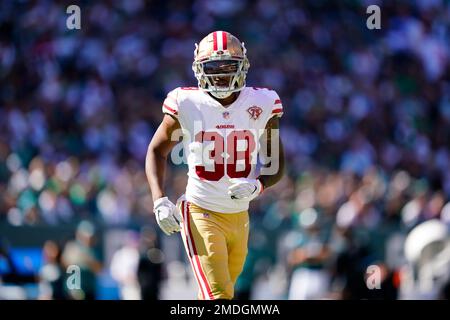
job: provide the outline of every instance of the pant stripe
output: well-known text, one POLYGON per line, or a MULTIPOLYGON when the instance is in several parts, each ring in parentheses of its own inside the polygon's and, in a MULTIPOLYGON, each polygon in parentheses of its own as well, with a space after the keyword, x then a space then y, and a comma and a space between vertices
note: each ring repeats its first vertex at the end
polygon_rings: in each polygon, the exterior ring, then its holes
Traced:
POLYGON ((197 264, 201 278, 202 278, 206 291, 205 299, 209 299, 214 300, 214 296, 213 295, 210 287, 200 262, 195 245, 195 242, 191 232, 189 214, 189 206, 187 203, 186 207, 187 223, 188 227, 189 237, 191 240, 191 246, 193 250, 194 256, 194 258, 197 264))
POLYGON ((187 213, 187 202, 183 200, 181 204, 183 219, 183 226, 185 238, 185 242, 186 250, 188 254, 188 257, 192 266, 193 271, 199 285, 201 295, 204 300, 209 299, 208 290, 206 287, 200 274, 199 267, 197 262, 199 258, 195 256, 195 252, 193 248, 193 245, 190 233, 188 230, 189 226, 189 216, 187 213))
POLYGON ((188 218, 186 214, 186 201, 182 201, 181 206, 182 213, 183 219, 183 229, 185 237, 185 241, 184 241, 189 260, 192 266, 195 278, 197 279, 197 283, 199 284, 200 292, 202 296, 203 300, 205 297, 204 289, 201 283, 198 275, 198 271, 194 262, 192 259, 193 253, 191 249, 189 236, 187 230, 187 220, 188 218))

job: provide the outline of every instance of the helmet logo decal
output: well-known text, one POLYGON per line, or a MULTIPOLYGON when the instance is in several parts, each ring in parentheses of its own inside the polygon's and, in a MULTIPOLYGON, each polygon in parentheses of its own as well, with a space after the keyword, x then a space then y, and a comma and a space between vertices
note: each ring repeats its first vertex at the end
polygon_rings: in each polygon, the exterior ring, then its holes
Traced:
POLYGON ((257 120, 261 114, 262 113, 262 109, 260 107, 256 106, 253 106, 249 108, 248 107, 247 111, 250 115, 250 118, 254 120, 257 120))

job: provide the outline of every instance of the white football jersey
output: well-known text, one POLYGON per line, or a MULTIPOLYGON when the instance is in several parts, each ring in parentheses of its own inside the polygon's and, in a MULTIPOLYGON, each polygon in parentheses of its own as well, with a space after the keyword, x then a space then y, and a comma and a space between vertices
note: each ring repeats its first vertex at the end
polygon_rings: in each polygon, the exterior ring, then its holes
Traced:
POLYGON ((256 169, 259 141, 269 119, 275 116, 281 117, 283 110, 279 96, 275 91, 264 88, 246 87, 242 89, 236 101, 229 106, 225 107, 205 92, 195 87, 181 87, 169 92, 162 106, 163 112, 177 118, 183 131, 183 142, 184 154, 188 163, 188 182, 185 195, 187 200, 206 209, 223 213, 233 213, 248 210, 249 202, 231 199, 228 193, 231 178, 257 178, 256 169))

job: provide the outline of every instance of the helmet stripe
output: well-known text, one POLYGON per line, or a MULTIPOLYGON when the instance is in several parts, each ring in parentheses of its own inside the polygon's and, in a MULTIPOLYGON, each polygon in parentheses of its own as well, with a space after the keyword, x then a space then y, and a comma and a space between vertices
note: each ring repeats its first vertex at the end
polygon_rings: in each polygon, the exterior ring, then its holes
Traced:
POLYGON ((223 50, 223 41, 222 43, 223 38, 222 36, 223 32, 221 31, 216 32, 217 34, 217 50, 223 50))
POLYGON ((221 32, 222 34, 222 44, 223 50, 227 50, 227 37, 226 32, 221 32))
POLYGON ((216 51, 218 46, 217 41, 217 32, 213 32, 213 50, 216 51))

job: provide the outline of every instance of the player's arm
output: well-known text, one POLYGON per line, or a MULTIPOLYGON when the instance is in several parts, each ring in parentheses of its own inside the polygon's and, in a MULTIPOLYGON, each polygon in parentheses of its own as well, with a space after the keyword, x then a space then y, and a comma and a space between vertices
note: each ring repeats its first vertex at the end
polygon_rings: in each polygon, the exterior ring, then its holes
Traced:
POLYGON ((148 147, 146 158, 145 169, 148 181, 151 191, 154 204, 154 211, 157 222, 161 229, 168 235, 180 231, 180 225, 181 217, 175 205, 165 196, 164 187, 164 183, 167 160, 169 154, 178 141, 173 141, 172 137, 175 130, 180 129, 180 125, 177 119, 171 116, 166 114, 154 135, 148 147))
POLYGON ((264 189, 272 186, 281 180, 284 174, 285 168, 285 160, 283 147, 281 139, 279 133, 279 117, 272 117, 268 122, 266 126, 265 131, 261 138, 261 145, 266 148, 266 153, 265 157, 270 160, 270 162, 262 166, 267 168, 274 167, 278 169, 275 173, 267 174, 261 174, 258 178, 262 184, 264 189), (279 143, 275 143, 276 147, 272 151, 272 140, 274 140, 277 139, 279 143))
POLYGON ((172 141, 173 132, 178 129, 180 129, 180 125, 177 119, 169 115, 165 114, 161 123, 154 135, 150 143, 147 151, 145 167, 148 182, 151 190, 153 201, 157 200, 165 195, 164 190, 164 181, 167 162, 167 158, 172 149, 179 141, 172 141))

